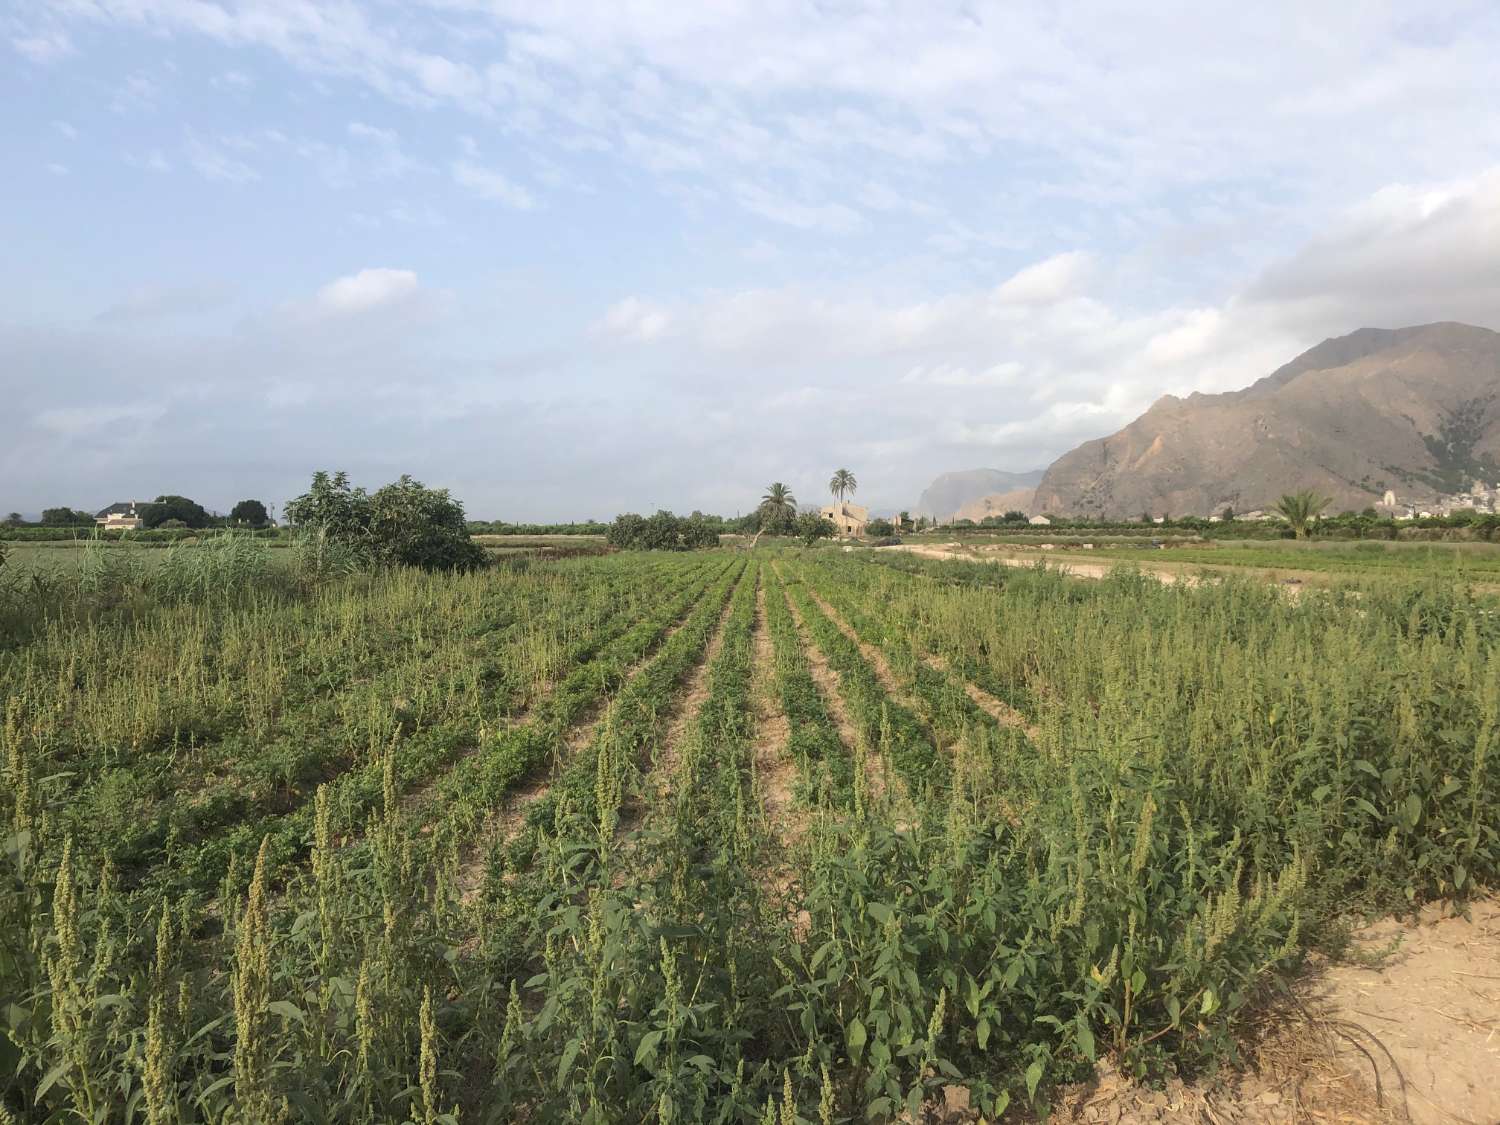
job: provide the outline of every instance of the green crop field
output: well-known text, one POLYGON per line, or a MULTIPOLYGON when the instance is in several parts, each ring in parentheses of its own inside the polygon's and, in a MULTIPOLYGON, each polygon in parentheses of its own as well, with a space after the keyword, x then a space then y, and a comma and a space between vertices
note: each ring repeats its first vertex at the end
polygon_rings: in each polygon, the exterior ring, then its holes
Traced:
POLYGON ((1200 1071, 1232 1057, 1243 1020, 1317 948, 1336 947, 1348 918, 1491 888, 1500 874, 1500 756, 1491 748, 1500 707, 1500 619, 1445 572, 1371 579, 1290 597, 1249 579, 1169 587, 1124 569, 1101 581, 906 555, 772 548, 509 561, 460 577, 401 570, 301 578, 253 544, 231 542, 134 572, 97 555, 67 574, 0 570, 0 838, 0 1120, 190 1122, 807 1122, 919 1120, 955 1086, 987 1117, 1036 1108, 1104 1055, 1137 1075, 1200 1071))
POLYGON ((1173 546, 1163 551, 1121 545, 1104 547, 1104 562, 1126 558, 1141 561, 1244 567, 1268 570, 1302 570, 1330 574, 1362 575, 1366 574, 1399 575, 1418 578, 1435 576, 1490 584, 1500 582, 1500 545, 1485 543, 1459 544, 1287 541, 1276 542, 1232 541, 1206 546, 1173 546))

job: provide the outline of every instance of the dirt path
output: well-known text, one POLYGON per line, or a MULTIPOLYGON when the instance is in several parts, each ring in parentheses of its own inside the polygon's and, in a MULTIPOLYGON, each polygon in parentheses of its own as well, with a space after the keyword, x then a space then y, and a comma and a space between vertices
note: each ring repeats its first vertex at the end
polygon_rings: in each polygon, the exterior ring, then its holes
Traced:
MULTIPOLYGON (((1416 922, 1387 919, 1356 934, 1355 949, 1380 961, 1375 967, 1344 963, 1313 970, 1297 986, 1298 1002, 1260 1017, 1245 1047, 1249 1065, 1216 1083, 1169 1081, 1162 1091, 1143 1088, 1102 1063, 1091 1080, 1063 1089, 1053 1120, 1066 1125, 1107 1121, 1111 1125, 1291 1125, 1305 1121, 1345 1125, 1494 1125, 1500 1121, 1500 897, 1473 903, 1470 921, 1429 910, 1416 922)), ((962 1114, 948 1114, 947 1121, 973 1120, 962 1114)))
POLYGON ((754 723, 751 756, 757 788, 766 824, 779 833, 795 830, 790 813, 796 766, 787 753, 790 730, 788 719, 776 699, 774 650, 767 623, 765 584, 762 580, 758 586, 752 636, 753 651, 752 706, 754 723))
POLYGON ((1039 563, 1069 576, 1094 580, 1102 579, 1118 566, 1129 565, 1167 585, 1197 586, 1205 574, 1257 578, 1276 584, 1290 596, 1295 598, 1303 585, 1330 585, 1351 575, 1280 568, 1270 569, 1206 563, 1154 563, 1133 559, 1103 562, 1081 557, 1075 553, 1039 548, 1019 553, 1014 548, 996 544, 969 546, 954 542, 939 544, 903 544, 877 549, 881 551, 903 551, 926 558, 990 563, 1016 568, 1033 567, 1039 563))
MULTIPOLYGON (((1366 1038, 1363 1044, 1380 1066, 1380 1087, 1398 1099, 1404 1088, 1407 1110, 1414 1125, 1447 1125, 1460 1121, 1489 1125, 1500 1121, 1500 897, 1474 903, 1468 920, 1429 910, 1416 922, 1382 921, 1357 934, 1358 947, 1375 953, 1399 941, 1396 951, 1375 969, 1350 964, 1330 967, 1313 981, 1313 1002, 1335 1019, 1359 1026, 1380 1040, 1380 1050, 1366 1038)), ((1351 1068, 1371 1066, 1352 1043, 1340 1042, 1340 1058, 1351 1068)))

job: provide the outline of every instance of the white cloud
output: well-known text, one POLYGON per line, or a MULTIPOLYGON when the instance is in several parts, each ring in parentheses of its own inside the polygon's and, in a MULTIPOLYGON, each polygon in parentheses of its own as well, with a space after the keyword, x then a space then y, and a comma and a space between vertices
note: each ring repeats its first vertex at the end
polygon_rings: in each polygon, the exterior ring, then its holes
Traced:
POLYGON ((597 331, 621 339, 642 342, 650 342, 664 335, 671 325, 671 315, 666 309, 635 297, 630 297, 622 300, 611 306, 596 326, 597 331))
POLYGON ((212 181, 240 185, 260 180, 260 173, 244 162, 229 155, 216 145, 207 143, 192 137, 185 148, 189 165, 205 179, 212 181))
POLYGON ((753 183, 743 181, 734 185, 734 196, 742 207, 771 221, 804 230, 836 235, 847 235, 860 230, 865 224, 864 218, 858 211, 839 203, 807 204, 783 196, 753 183))
POLYGON ((53 28, 36 34, 12 37, 11 44, 16 51, 34 63, 47 64, 63 58, 73 53, 74 49, 70 38, 63 32, 53 28))
POLYGON ((70 170, 66 165, 56 162, 51 162, 46 165, 48 171, 55 176, 67 176, 70 170))
POLYGON ((137 425, 149 424, 160 419, 165 412, 164 406, 157 404, 126 404, 122 405, 101 405, 47 409, 40 412, 33 419, 34 424, 40 428, 65 437, 79 437, 124 424, 137 425))
POLYGON ((416 274, 409 270, 384 268, 368 268, 328 283, 317 292, 316 305, 324 311, 337 314, 364 312, 400 302, 416 294, 418 287, 416 274))
POLYGON ((52 127, 62 136, 68 140, 76 140, 79 135, 78 130, 70 123, 64 120, 59 119, 52 122, 52 127))
POLYGON ((465 159, 451 164, 451 172, 454 180, 458 185, 479 198, 501 203, 516 210, 529 210, 535 207, 535 200, 527 190, 513 182, 500 172, 477 165, 465 159))
POLYGON ((1020 270, 997 289, 995 298, 1005 304, 1035 304, 1052 303, 1077 294, 1086 280, 1093 262, 1087 253, 1075 251, 1056 255, 1020 270))
POLYGON ((939 387, 990 387, 1014 384, 1024 371, 1023 365, 1013 362, 1001 362, 981 371, 973 371, 960 365, 942 364, 914 367, 901 377, 902 384, 939 387))

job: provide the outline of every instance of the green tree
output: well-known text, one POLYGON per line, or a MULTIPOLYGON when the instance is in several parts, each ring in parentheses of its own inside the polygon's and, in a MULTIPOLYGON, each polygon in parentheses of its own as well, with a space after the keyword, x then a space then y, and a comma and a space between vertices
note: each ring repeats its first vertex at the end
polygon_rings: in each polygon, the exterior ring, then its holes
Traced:
POLYGON ((10 527, 19 527, 23 525, 25 521, 21 513, 13 511, 6 516, 4 523, 10 527))
POLYGON ((408 565, 433 570, 469 570, 482 565, 486 557, 482 548, 470 540, 462 505, 443 490, 429 489, 408 475, 370 495, 351 485, 347 472, 315 472, 310 490, 285 505, 286 520, 318 547, 331 546, 344 560, 356 565, 408 565))
POLYGON ((842 511, 846 494, 853 494, 857 489, 857 481, 853 473, 845 468, 839 468, 830 479, 829 486, 830 492, 838 498, 842 511))
POLYGON ((235 505, 230 514, 230 520, 233 524, 255 528, 262 528, 267 526, 270 521, 269 513, 264 503, 254 499, 247 499, 239 502, 235 505))
POLYGON ((802 542, 804 546, 811 546, 817 539, 833 537, 835 530, 834 525, 816 512, 804 512, 797 517, 794 524, 794 533, 802 542))
POLYGON ((390 565, 402 565, 442 571, 469 571, 483 565, 487 559, 484 549, 469 538, 463 506, 444 489, 430 489, 404 473, 397 481, 378 490, 369 498, 370 528, 377 561, 390 565))
POLYGON ((796 502, 790 487, 778 481, 770 484, 759 506, 760 526, 764 531, 774 535, 786 534, 790 532, 796 516, 796 502))
POLYGON ((1003 522, 1010 524, 1026 523, 1028 518, 1025 512, 1018 510, 1009 510, 1004 513, 1002 518, 1003 522))
POLYGON ((154 501, 137 507, 146 528, 157 528, 169 520, 179 520, 189 528, 203 528, 209 526, 213 517, 198 503, 186 497, 177 495, 160 495, 154 501))
POLYGON ((865 533, 867 537, 880 538, 891 536, 895 534, 895 528, 890 520, 883 518, 872 519, 866 524, 865 533))
POLYGON ((1312 490, 1304 489, 1294 493, 1284 494, 1274 509, 1281 514, 1292 528, 1297 539, 1303 539, 1308 537, 1310 526, 1332 501, 1330 497, 1322 496, 1312 490))
POLYGON ((96 522, 94 517, 86 512, 65 507, 43 509, 41 516, 41 525, 46 526, 64 527, 69 526, 91 526, 96 522))

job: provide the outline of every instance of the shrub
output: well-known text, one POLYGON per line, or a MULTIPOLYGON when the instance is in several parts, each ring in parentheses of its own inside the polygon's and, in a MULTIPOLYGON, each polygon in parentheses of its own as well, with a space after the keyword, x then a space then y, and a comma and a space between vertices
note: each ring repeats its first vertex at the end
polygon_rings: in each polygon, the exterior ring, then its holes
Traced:
POLYGON ((202 506, 187 497, 173 495, 160 495, 151 503, 139 505, 138 510, 146 528, 156 528, 164 526, 170 521, 180 521, 181 526, 193 528, 206 528, 212 523, 212 518, 202 506))
POLYGON ((666 510, 660 510, 651 517, 643 517, 634 513, 620 514, 610 526, 606 535, 608 544, 619 549, 640 550, 688 550, 716 547, 719 541, 719 520, 696 512, 688 517, 679 517, 666 510))
POLYGON ((429 489, 408 475, 370 495, 350 484, 347 473, 316 472, 310 490, 287 504, 286 517, 309 541, 299 553, 299 560, 312 562, 315 576, 323 576, 330 567, 338 571, 369 565, 403 565, 443 571, 473 570, 486 562, 485 551, 470 539, 462 505, 442 489, 429 489))

